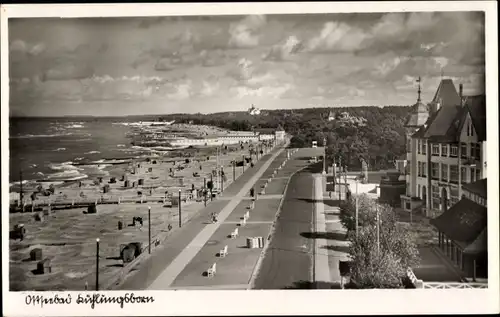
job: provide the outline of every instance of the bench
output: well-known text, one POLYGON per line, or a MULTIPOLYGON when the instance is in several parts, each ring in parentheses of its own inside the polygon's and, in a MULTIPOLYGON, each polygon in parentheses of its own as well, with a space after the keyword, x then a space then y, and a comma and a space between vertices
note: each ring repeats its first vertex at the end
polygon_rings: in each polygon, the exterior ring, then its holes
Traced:
POLYGON ((216 271, 216 263, 213 263, 211 267, 207 270, 207 276, 209 277, 213 277, 215 275, 216 271))
POLYGON ((225 257, 228 253, 228 246, 226 245, 223 249, 219 251, 219 257, 225 257))
POLYGON ((238 235, 238 228, 235 228, 233 232, 232 231, 230 235, 231 237, 232 238, 236 238, 238 235))

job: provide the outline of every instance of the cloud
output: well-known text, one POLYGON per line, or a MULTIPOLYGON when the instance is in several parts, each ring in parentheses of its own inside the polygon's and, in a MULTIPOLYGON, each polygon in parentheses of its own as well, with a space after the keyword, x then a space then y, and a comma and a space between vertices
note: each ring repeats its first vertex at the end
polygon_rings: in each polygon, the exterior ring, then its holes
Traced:
POLYGON ((299 41, 297 37, 291 34, 284 43, 273 46, 268 53, 264 56, 264 60, 278 61, 282 61, 287 60, 294 54, 298 52, 302 49, 303 44, 299 41))
POLYGON ((344 23, 334 22, 326 22, 324 25, 320 33, 309 41, 306 46, 308 51, 317 52, 346 52, 361 50, 365 41, 370 36, 366 32, 359 28, 344 23))
POLYGON ((36 56, 42 53, 46 50, 46 45, 43 43, 39 43, 32 45, 29 44, 22 40, 17 40, 13 41, 10 45, 10 52, 14 54, 30 54, 28 55, 36 56))
POLYGON ((252 15, 248 16, 242 20, 231 24, 229 30, 230 37, 228 43, 230 47, 239 48, 249 48, 257 46, 259 43, 259 36, 257 33, 266 23, 266 17, 261 15, 252 15))
POLYGON ((22 53, 26 52, 27 46, 25 42, 21 40, 14 40, 10 45, 10 51, 13 52, 22 52, 22 53))
POLYGON ((42 80, 47 81, 58 81, 87 78, 92 76, 94 71, 91 67, 88 67, 84 65, 68 64, 63 65, 59 65, 52 68, 46 71, 43 75, 42 80))

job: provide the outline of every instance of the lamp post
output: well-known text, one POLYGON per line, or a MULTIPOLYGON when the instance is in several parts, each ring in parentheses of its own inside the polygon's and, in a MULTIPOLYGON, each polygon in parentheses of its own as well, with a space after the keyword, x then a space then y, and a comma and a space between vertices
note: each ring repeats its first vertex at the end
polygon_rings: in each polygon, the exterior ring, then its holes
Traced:
POLYGON ((97 292, 99 289, 99 245, 100 239, 98 238, 96 238, 96 273, 95 288, 97 292))
POLYGON ((179 189, 178 197, 179 197, 178 205, 179 211, 179 228, 182 227, 182 216, 181 199, 181 189, 179 189))
POLYGON ((232 163, 233 167, 233 182, 234 182, 236 177, 235 176, 236 168, 235 170, 236 164, 236 163, 233 159, 233 165, 232 163))
POLYGON ((151 254, 151 208, 152 207, 148 206, 148 237, 149 241, 148 250, 149 254, 151 254))
POLYGON ((207 195, 206 184, 206 177, 204 177, 203 193, 204 199, 204 206, 206 207, 207 200, 206 193, 207 195))
POLYGON ((212 202, 213 198, 213 192, 212 192, 214 184, 213 181, 213 173, 211 173, 210 176, 211 187, 210 190, 210 199, 212 202))
POLYGON ((355 222, 356 235, 356 239, 358 238, 358 234, 359 228, 358 230, 359 225, 358 216, 359 216, 358 211, 358 179, 356 179, 356 190, 355 207, 355 218, 356 224, 355 222))
POLYGON ((224 175, 223 166, 221 166, 220 169, 221 186, 221 194, 224 190, 224 175))
POLYGON ((377 237, 377 242, 376 240, 377 246, 377 254, 379 257, 380 253, 380 226, 379 221, 380 223, 379 209, 377 205, 376 210, 376 219, 377 237))
POLYGON ((245 156, 244 155, 242 156, 243 160, 243 165, 242 166, 243 172, 244 174, 245 166, 245 156))

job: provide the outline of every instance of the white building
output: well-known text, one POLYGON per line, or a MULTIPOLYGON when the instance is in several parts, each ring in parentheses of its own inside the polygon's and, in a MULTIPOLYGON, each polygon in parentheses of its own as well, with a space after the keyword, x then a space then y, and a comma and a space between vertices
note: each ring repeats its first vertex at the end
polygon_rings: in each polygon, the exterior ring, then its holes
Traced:
POLYGON ((462 92, 462 84, 458 94, 453 83, 450 79, 443 79, 440 84, 431 103, 427 107, 428 111, 425 115, 425 106, 418 100, 407 123, 407 184, 406 195, 401 196, 403 209, 410 210, 420 209, 428 216, 436 216, 460 200, 462 193, 462 184, 472 182, 486 177, 486 107, 484 95, 464 98, 462 92))

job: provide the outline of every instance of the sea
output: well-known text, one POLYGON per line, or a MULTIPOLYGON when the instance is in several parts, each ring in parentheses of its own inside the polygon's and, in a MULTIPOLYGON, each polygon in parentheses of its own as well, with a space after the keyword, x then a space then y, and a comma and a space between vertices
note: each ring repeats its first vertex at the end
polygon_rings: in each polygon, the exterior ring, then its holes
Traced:
POLYGON ((75 118, 65 117, 63 118, 10 118, 9 123, 9 178, 11 191, 15 190, 21 178, 24 184, 29 182, 59 180, 76 180, 103 174, 110 166, 104 162, 114 159, 127 159, 144 157, 152 154, 150 149, 134 146, 127 134, 133 125, 140 125, 139 121, 133 119, 113 118, 75 118))

